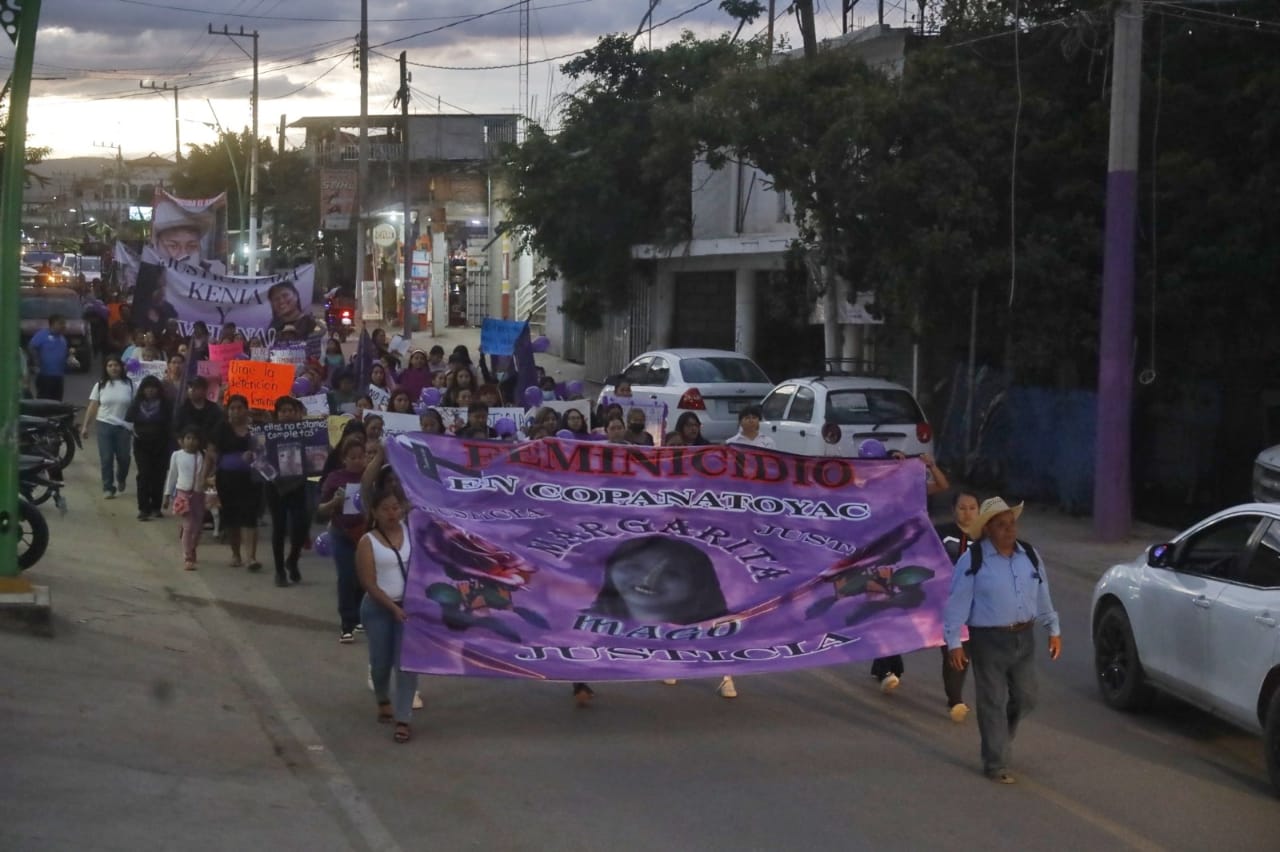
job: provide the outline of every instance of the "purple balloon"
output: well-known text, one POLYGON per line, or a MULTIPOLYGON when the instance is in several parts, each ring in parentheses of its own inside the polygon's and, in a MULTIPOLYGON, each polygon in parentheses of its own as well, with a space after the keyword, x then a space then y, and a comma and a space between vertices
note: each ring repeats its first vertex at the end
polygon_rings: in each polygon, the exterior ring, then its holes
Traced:
POLYGON ((128 373, 136 373, 140 371, 141 367, 141 363, 139 359, 135 358, 130 358, 125 366, 128 373))
POLYGON ((567 429, 561 429, 556 433, 556 437, 562 439, 573 439, 577 436, 571 430, 567 429))
POLYGON ((536 353, 544 353, 550 349, 550 341, 545 335, 541 335, 532 341, 532 350, 536 353))
POLYGON ((527 408, 533 408, 542 404, 544 400, 544 395, 542 390, 536 386, 529 386, 524 392, 523 399, 527 408))
POLYGON ((878 439, 871 438, 861 442, 858 447, 858 457, 868 459, 883 459, 888 458, 888 451, 884 444, 878 439))
POLYGON ((584 392, 584 383, 580 380, 575 380, 567 383, 566 386, 567 395, 572 396, 582 396, 584 392))
POLYGON ((295 396, 305 396, 310 395, 312 391, 312 387, 310 379, 303 377, 296 379, 292 386, 292 391, 295 396))
POLYGON ((510 417, 502 417, 495 422, 494 428, 498 435, 502 437, 510 437, 516 433, 516 424, 510 417))
POLYGON ((421 402, 428 406, 434 406, 439 404, 442 397, 440 389, 433 386, 423 389, 420 395, 421 402))
POLYGON ((316 554, 322 556, 327 557, 332 555, 332 542, 330 532, 325 532, 318 535, 314 541, 313 549, 316 554))
POLYGON ((415 413, 420 417, 430 408, 425 402, 419 401, 418 403, 414 404, 413 409, 415 413))

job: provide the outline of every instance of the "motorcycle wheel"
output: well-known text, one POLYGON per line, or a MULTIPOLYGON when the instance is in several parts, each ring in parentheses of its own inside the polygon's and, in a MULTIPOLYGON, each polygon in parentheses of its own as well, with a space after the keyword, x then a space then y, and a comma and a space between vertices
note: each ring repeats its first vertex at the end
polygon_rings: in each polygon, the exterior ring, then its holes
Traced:
POLYGON ((34 505, 38 506, 43 504, 49 500, 54 494, 54 490, 49 486, 39 483, 20 483, 21 496, 34 505))
POLYGON ((35 565, 43 555, 49 545, 49 531, 47 523, 39 509, 24 499, 19 498, 19 537, 17 562, 20 570, 25 570, 35 565))
POLYGON ((60 469, 65 469, 75 457, 77 439, 73 431, 73 427, 64 424, 60 428, 59 433, 61 445, 58 454, 60 469))

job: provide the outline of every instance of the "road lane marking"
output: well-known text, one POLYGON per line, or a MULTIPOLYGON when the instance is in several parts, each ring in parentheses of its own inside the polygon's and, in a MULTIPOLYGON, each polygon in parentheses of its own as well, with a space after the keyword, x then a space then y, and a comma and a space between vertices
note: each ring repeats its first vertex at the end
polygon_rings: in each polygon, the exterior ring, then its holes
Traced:
MULTIPOLYGON (((1128 846, 1140 852, 1166 852, 1165 848, 1065 795, 1019 774, 1019 785, 1128 846)), ((855 687, 848 681, 824 669, 809 669, 808 674, 869 708, 884 712, 887 703, 875 699, 882 696, 877 692, 875 697, 868 694, 866 690, 855 687)), ((935 737, 933 732, 908 715, 901 714, 895 717, 897 722, 912 729, 915 734, 941 747, 942 743, 935 737)))

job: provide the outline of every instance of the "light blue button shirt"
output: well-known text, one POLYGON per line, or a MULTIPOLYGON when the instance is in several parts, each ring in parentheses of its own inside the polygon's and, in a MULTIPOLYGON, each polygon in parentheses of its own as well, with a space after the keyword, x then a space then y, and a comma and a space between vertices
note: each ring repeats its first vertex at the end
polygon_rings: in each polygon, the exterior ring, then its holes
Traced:
POLYGON ((960 648, 962 627, 1000 627, 1036 620, 1048 629, 1051 636, 1060 635, 1059 617, 1052 604, 1044 561, 1037 570, 1020 544, 1015 545, 1015 552, 1010 558, 1000 554, 988 538, 976 544, 983 548, 982 567, 973 575, 967 573, 971 563, 971 553, 967 552, 956 562, 949 596, 943 612, 944 641, 949 649, 960 648))

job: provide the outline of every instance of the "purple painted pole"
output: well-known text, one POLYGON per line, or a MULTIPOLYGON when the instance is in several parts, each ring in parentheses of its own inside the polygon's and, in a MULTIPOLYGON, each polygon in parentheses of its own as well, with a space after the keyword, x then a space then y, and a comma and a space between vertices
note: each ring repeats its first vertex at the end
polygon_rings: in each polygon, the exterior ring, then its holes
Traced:
POLYGON ((1114 69, 1111 107, 1103 275, 1101 305, 1094 501, 1094 532, 1101 541, 1115 541, 1128 537, 1132 521, 1131 461, 1131 430, 1133 399, 1133 345, 1138 152, 1141 87, 1142 19, 1141 0, 1123 0, 1115 10, 1114 69))

